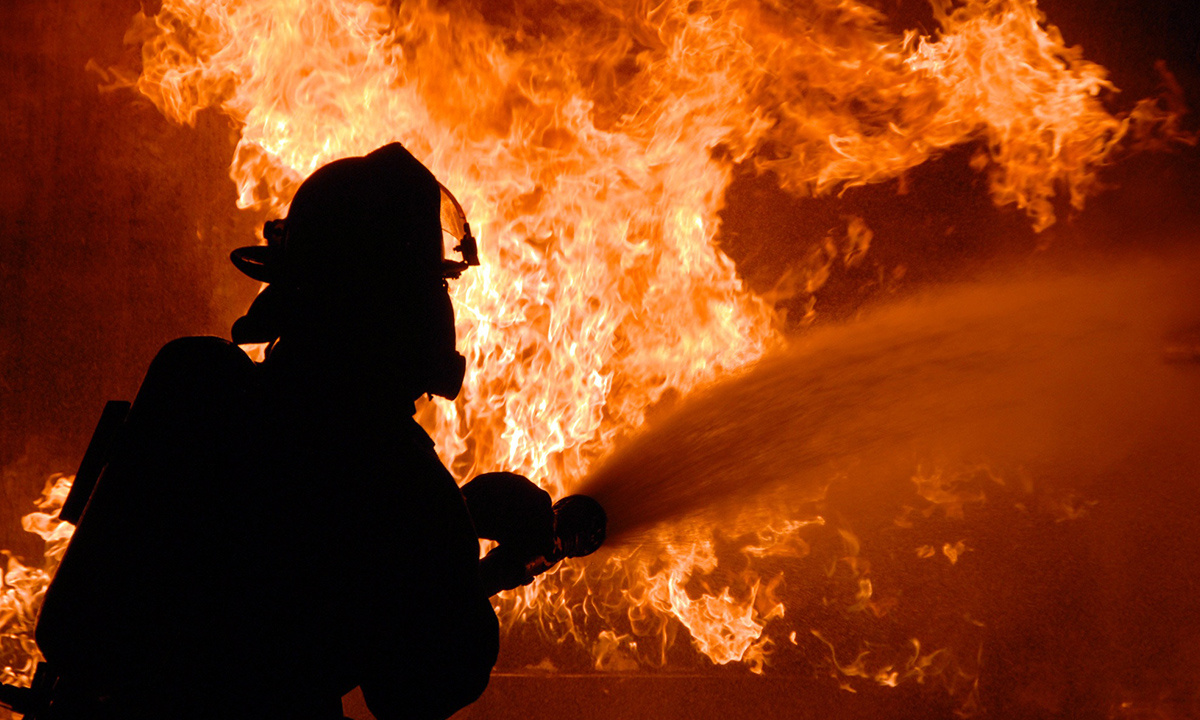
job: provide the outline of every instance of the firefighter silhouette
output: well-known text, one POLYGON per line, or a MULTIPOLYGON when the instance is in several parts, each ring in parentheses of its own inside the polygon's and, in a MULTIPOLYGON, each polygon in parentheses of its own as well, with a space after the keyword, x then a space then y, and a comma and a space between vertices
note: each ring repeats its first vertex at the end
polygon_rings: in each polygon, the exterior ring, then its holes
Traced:
POLYGON ((603 513, 583 497, 582 551, 556 536, 549 495, 518 474, 494 473, 478 477, 460 491, 413 416, 415 400, 427 393, 453 399, 462 385, 465 363, 456 350, 453 310, 446 282, 478 262, 473 238, 457 200, 403 146, 392 143, 363 157, 340 159, 317 170, 298 189, 286 219, 266 224, 266 245, 235 250, 233 264, 267 286, 232 329, 233 342, 210 337, 178 339, 162 348, 100 461, 88 454, 99 480, 82 492, 87 507, 42 609, 36 636, 51 670, 36 685, 25 710, 37 718, 314 718, 341 718, 340 697, 358 685, 376 718, 445 718, 480 696, 498 651, 498 626, 488 595, 523 583, 562 556, 590 552, 603 540, 603 513), (234 343, 270 343, 264 362, 255 364, 234 343), (480 564, 478 536, 500 540, 500 547, 480 564), (463 257, 448 260, 447 243, 463 257))

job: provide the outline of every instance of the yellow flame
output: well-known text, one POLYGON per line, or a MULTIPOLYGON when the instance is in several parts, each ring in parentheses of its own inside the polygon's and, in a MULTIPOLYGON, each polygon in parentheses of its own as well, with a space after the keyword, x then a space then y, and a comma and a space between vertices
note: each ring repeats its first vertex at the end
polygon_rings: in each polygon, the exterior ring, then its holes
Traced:
MULTIPOLYGON (((461 347, 468 356, 469 376, 457 402, 427 404, 419 413, 456 476, 504 468, 525 473, 558 496, 564 494, 669 391, 686 392, 753 361, 781 340, 769 301, 746 292, 731 262, 714 245, 725 190, 738 163, 772 171, 785 189, 810 194, 888 180, 960 143, 982 141, 977 166, 989 171, 994 201, 1024 208, 1038 230, 1055 221, 1050 198, 1061 185, 1079 207, 1131 122, 1107 113, 1096 96, 1108 86, 1104 71, 1067 47, 1030 0, 971 0, 957 7, 936 2, 937 36, 889 33, 879 12, 854 0, 819 0, 783 6, 746 0, 566 3, 481 11, 459 4, 405 3, 398 8, 356 0, 165 0, 156 16, 137 15, 127 40, 143 46, 143 70, 135 85, 172 120, 191 124, 202 110, 214 107, 238 121, 241 131, 231 168, 241 207, 280 216, 301 179, 328 161, 401 140, 460 198, 479 239, 483 265, 453 284, 461 347)), ((782 575, 752 573, 735 582, 695 582, 719 562, 710 539, 623 554, 601 567, 573 564, 500 601, 507 618, 535 618, 545 629, 592 644, 597 666, 628 670, 633 660, 664 663, 669 621, 682 623, 699 649, 720 664, 742 659, 761 670, 765 624, 785 611, 773 590, 782 575), (584 639, 580 626, 599 617, 603 626, 584 639), (579 592, 593 596, 580 617, 579 592)), ((745 543, 744 558, 809 551, 798 535, 809 521, 778 517, 745 543)), ((859 660, 837 669, 887 684, 926 673, 938 652, 922 655, 918 644, 908 667, 864 669, 859 660)), ((857 608, 878 608, 855 538, 843 533, 857 608)), ((869 228, 854 218, 844 260, 857 262, 872 242, 869 228)), ((962 549, 942 549, 953 563, 962 549)))
MULTIPOLYGON (((29 686, 38 662, 43 660, 34 640, 33 632, 44 595, 73 534, 74 526, 58 519, 57 515, 71 488, 75 477, 56 474, 45 480, 41 498, 35 503, 38 510, 23 517, 21 523, 24 530, 39 535, 47 544, 42 568, 24 565, 8 550, 0 551, 0 683, 29 686)), ((0 708, 0 718, 11 717, 7 710, 0 708)))

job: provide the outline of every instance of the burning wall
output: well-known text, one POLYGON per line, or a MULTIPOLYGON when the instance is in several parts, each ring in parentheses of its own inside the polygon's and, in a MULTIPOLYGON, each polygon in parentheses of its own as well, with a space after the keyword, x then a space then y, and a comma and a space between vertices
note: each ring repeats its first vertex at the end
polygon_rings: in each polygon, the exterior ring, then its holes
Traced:
MULTIPOLYGON (((526 8, 408 5, 393 11, 370 5, 331 2, 289 5, 173 3, 135 20, 127 38, 144 53, 142 78, 112 70, 116 59, 95 66, 107 86, 133 83, 173 120, 199 122, 205 155, 128 165, 168 167, 181 176, 203 167, 208 183, 181 183, 155 170, 136 170, 148 182, 215 188, 193 216, 164 206, 167 242, 122 248, 127 258, 170 252, 182 268, 157 271, 185 283, 192 323, 173 314, 144 345, 145 358, 167 337, 206 330, 218 334, 244 303, 248 289, 222 289, 209 308, 203 293, 223 256, 255 222, 282 209, 299 179, 323 161, 401 138, 462 198, 491 263, 455 286, 463 345, 473 353, 468 391, 461 403, 423 409, 446 457, 459 475, 500 467, 525 471, 561 495, 655 407, 749 363, 781 340, 781 322, 795 330, 825 286, 904 288, 899 268, 922 268, 912 240, 899 230, 880 238, 870 203, 859 213, 833 211, 838 227, 793 244, 779 261, 751 235, 773 217, 737 197, 766 196, 795 209, 777 214, 787 224, 821 202, 806 196, 841 191, 844 204, 904 181, 920 184, 926 161, 945 153, 979 169, 976 194, 940 187, 938 193, 1011 203, 1040 229, 1095 189, 1095 172, 1133 139, 1134 100, 1103 104, 1104 72, 1064 46, 1024 3, 973 5, 946 17, 944 34, 908 34, 872 9, 851 3, 806 3, 792 7, 688 4, 642 7, 547 5, 526 8), (213 175, 221 153, 229 151, 242 214, 214 209, 235 198, 213 175), (855 268, 870 268, 878 277, 852 280, 855 268), (783 322, 772 310, 785 304, 791 311, 783 322), (739 268, 759 291, 745 291, 739 268), (742 235, 720 233, 722 219, 742 235)), ((501 604, 513 633, 508 668, 539 664, 547 653, 536 640, 545 628, 581 639, 585 653, 553 659, 614 669, 695 667, 740 658, 758 669, 773 648, 799 647, 791 662, 867 693, 875 681, 913 683, 936 670, 952 685, 946 710, 971 708, 982 645, 976 637, 912 646, 911 625, 838 639, 827 628, 857 614, 887 615, 876 584, 888 550, 862 551, 862 530, 811 511, 766 524, 765 535, 669 544, 675 559, 651 559, 631 581, 609 567, 571 570, 501 604), (772 559, 749 575, 714 565, 734 542, 810 560, 801 586, 827 603, 796 636, 760 636, 784 605, 772 559), (598 588, 612 589, 613 606, 578 617, 598 588), (858 655, 864 643, 887 643, 869 662, 858 655), (818 557, 833 563, 828 573, 813 573, 818 557), (954 669, 942 648, 958 647, 954 669)), ((983 541, 939 536, 918 547, 958 573, 983 541)), ((164 153, 195 139, 144 114, 164 153)), ((1015 537, 1058 537, 1041 524, 1091 497, 1066 502, 1015 537)), ((130 397, 143 363, 131 356, 124 383, 106 394, 130 397)), ((133 100, 119 89, 102 98, 109 111, 133 100)), ((939 508, 945 487, 911 491, 939 508)), ((1060 703, 1071 694, 1052 687, 1036 691, 1060 703)), ((83 238, 110 219, 71 228, 83 238)), ((1031 564, 1047 575, 1061 554, 1031 564)), ((78 413, 76 437, 86 431, 91 412, 78 413)), ((949 506, 979 501, 977 487, 949 506)), ((959 230, 964 243, 989 233, 959 230)), ((30 336, 37 312, 20 321, 30 336)))

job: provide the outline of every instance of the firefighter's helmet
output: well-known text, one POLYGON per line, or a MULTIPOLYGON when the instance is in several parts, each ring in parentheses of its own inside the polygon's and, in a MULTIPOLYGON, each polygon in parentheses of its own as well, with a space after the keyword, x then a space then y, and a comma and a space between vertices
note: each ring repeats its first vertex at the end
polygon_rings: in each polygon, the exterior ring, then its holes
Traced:
POLYGON ((233 339, 240 344, 270 342, 278 338, 336 328, 353 332, 388 333, 410 346, 427 348, 427 364, 459 365, 456 383, 443 377, 422 390, 453 398, 461 381, 462 358, 454 351, 452 315, 445 282, 478 262, 476 245, 460 204, 431 172, 398 143, 391 143, 364 156, 339 159, 320 167, 301 184, 293 199, 286 219, 269 221, 264 227, 265 245, 235 249, 230 257, 241 272, 268 285, 233 327, 233 339), (461 260, 448 259, 449 252, 459 252, 461 260))

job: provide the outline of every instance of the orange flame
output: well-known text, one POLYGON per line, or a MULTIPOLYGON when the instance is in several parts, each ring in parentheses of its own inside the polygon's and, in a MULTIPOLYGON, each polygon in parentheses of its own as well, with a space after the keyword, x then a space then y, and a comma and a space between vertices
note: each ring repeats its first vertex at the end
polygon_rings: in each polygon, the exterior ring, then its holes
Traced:
MULTIPOLYGON (((669 390, 686 391, 755 360, 779 340, 769 305, 745 291, 730 261, 712 243, 733 164, 747 161, 775 172, 786 188, 815 193, 893 178, 950 146, 980 138, 987 144, 978 166, 990 168, 994 199, 1024 208, 1038 230, 1053 223, 1053 189, 1063 183, 1078 206, 1129 124, 1100 106, 1105 71, 1066 47, 1032 2, 977 0, 955 9, 937 2, 938 38, 888 34, 877 11, 850 0, 819 0, 786 9, 747 2, 563 5, 488 15, 465 7, 407 3, 398 9, 353 0, 167 0, 156 17, 137 16, 130 38, 143 44, 144 69, 136 85, 172 120, 191 123, 202 108, 218 107, 242 126, 231 171, 243 207, 280 215, 300 179, 330 160, 401 140, 459 195, 479 236, 485 264, 453 287, 470 373, 459 401, 424 407, 421 416, 459 477, 499 468, 521 471, 561 496, 669 390)), ((682 622, 703 652, 720 664, 743 658, 775 609, 758 612, 759 580, 736 599, 725 586, 694 598, 683 589, 688 578, 716 567, 710 544, 665 545, 654 569, 632 563, 629 604, 682 622)), ((548 603, 574 581, 560 576, 503 602, 513 615, 548 603)))
MULTIPOLYGON (((936 1, 937 36, 889 33, 879 12, 854 0, 813 0, 788 8, 745 0, 537 4, 533 9, 480 11, 460 4, 405 3, 399 8, 354 0, 165 0, 156 16, 137 15, 126 40, 142 45, 144 66, 135 86, 175 122, 192 123, 206 108, 218 108, 242 129, 230 169, 241 207, 279 217, 302 178, 326 162, 400 140, 460 198, 478 238, 483 265, 453 284, 461 347, 468 356, 468 379, 458 401, 426 404, 420 415, 451 469, 462 479, 494 468, 523 472, 561 497, 669 392, 685 393, 746 366, 783 341, 771 304, 745 290, 732 263, 714 244, 725 189, 739 163, 774 172, 785 190, 815 194, 890 179, 958 144, 981 141, 976 167, 989 171, 994 201, 1022 208, 1039 231, 1055 222, 1051 199, 1061 186, 1079 208, 1132 123, 1105 110, 1097 96, 1110 87, 1103 70, 1067 46, 1030 0, 971 0, 959 6, 936 1)), ((660 546, 615 554, 607 564, 574 564, 498 601, 509 622, 523 618, 592 646, 597 666, 621 669, 664 663, 674 621, 683 624, 699 650, 719 664, 741 660, 760 670, 769 650, 762 629, 786 610, 776 595, 783 573, 748 568, 738 577, 719 578, 716 542, 708 531, 664 536, 660 546)), ((739 555, 756 563, 776 552, 809 555, 801 532, 824 522, 813 516, 774 518, 741 537, 739 555)), ((939 656, 913 641, 912 658, 869 669, 859 660, 836 670, 889 684, 930 673, 939 656)), ((852 536, 845 536, 844 558, 852 610, 886 613, 852 536)), ((857 256, 868 251, 871 231, 859 220, 851 232, 857 256)), ((926 481, 935 503, 968 502, 926 481)), ((941 547, 951 564, 971 549, 959 542, 941 547)), ((916 550, 922 559, 935 556, 934 544, 916 550)))
MULTIPOLYGON (((75 476, 54 475, 47 479, 41 497, 36 503, 37 511, 22 517, 22 529, 40 536, 46 543, 44 563, 40 568, 26 566, 8 551, 0 551, 3 556, 0 575, 0 683, 28 685, 41 657, 33 637, 33 630, 43 597, 73 534, 74 526, 58 519, 57 515, 71 488, 75 476)), ((9 717, 7 711, 0 707, 0 717, 9 717)))

